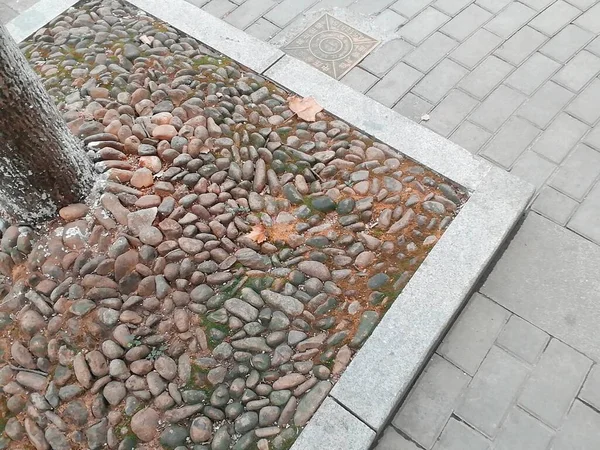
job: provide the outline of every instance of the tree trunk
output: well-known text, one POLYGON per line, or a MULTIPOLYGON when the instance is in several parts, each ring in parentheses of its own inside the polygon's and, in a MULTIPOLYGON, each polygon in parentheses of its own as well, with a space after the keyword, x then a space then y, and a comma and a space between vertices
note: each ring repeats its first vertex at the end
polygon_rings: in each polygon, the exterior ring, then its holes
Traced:
POLYGON ((30 224, 54 217, 58 208, 81 200, 89 191, 93 183, 93 169, 80 141, 71 134, 54 103, 7 30, 0 23, 0 210, 16 221, 30 224))

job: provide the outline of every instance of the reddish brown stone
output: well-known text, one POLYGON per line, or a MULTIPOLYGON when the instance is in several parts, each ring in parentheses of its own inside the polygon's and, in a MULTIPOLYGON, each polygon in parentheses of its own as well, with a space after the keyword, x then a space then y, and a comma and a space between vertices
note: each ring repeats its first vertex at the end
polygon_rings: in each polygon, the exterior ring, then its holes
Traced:
POLYGON ((85 216, 89 210, 88 206, 84 204, 72 204, 60 209, 59 214, 65 221, 70 222, 81 218, 85 216))
POLYGON ((118 281, 127 275, 131 273, 134 269, 139 260, 137 251, 133 250, 130 250, 125 253, 117 257, 115 261, 115 280, 118 281))
POLYGON ((152 135, 154 138, 161 139, 170 140, 177 135, 177 131, 175 127, 171 125, 160 125, 153 129, 152 135))

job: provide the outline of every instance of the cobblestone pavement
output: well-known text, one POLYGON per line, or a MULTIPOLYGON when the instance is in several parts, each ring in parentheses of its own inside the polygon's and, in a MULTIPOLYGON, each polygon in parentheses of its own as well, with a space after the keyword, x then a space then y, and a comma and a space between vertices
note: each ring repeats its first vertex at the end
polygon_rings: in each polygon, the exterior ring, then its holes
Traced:
MULTIPOLYGON (((337 8, 376 29, 394 36, 348 73, 341 81, 534 184, 539 189, 528 218, 478 293, 473 296, 378 443, 376 450, 477 450, 598 449, 600 443, 600 358, 597 268, 600 263, 600 139, 600 2, 593 0, 396 0, 187 0, 264 41, 279 42, 305 22, 308 15, 337 8), (430 120, 420 121, 426 113, 430 120)), ((0 21, 7 22, 36 0, 0 0, 0 21)))

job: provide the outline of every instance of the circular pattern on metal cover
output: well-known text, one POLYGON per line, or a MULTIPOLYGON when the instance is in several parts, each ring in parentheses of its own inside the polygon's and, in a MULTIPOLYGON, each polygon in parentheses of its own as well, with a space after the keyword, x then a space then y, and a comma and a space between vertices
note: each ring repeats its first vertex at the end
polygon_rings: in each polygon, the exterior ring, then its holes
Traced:
POLYGON ((309 47, 311 53, 316 57, 322 60, 329 61, 336 61, 345 58, 353 52, 354 45, 351 37, 344 33, 337 30, 326 30, 317 34, 310 40, 309 47))

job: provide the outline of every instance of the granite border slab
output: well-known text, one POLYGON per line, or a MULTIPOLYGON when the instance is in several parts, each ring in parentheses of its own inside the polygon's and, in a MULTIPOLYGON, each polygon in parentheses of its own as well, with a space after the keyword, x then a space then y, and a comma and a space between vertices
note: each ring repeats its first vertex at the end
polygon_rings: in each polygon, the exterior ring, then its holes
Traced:
MULTIPOLYGON (((524 212, 533 193, 533 187, 516 177, 473 157, 468 151, 344 85, 302 62, 284 54, 280 50, 241 31, 182 0, 170 0, 168 9, 162 0, 127 0, 142 10, 166 22, 287 89, 303 96, 313 96, 327 111, 467 189, 470 193, 469 199, 363 346, 293 446, 292 450, 323 448, 358 450, 367 450, 383 429, 389 416, 408 391, 437 345, 472 292, 476 284, 524 212)), ((6 27, 17 41, 21 41, 77 2, 70 0, 43 0, 10 22, 6 27)))
POLYGON ((28 37, 44 26, 50 21, 80 1, 81 0, 42 0, 21 13, 5 25, 7 29, 16 42, 20 42, 28 37))
POLYGON ((302 431, 292 447, 293 450, 337 449, 344 450, 364 450, 369 448, 376 438, 375 431, 338 403, 332 397, 327 397, 308 423, 314 423, 318 426, 308 426, 302 431))

